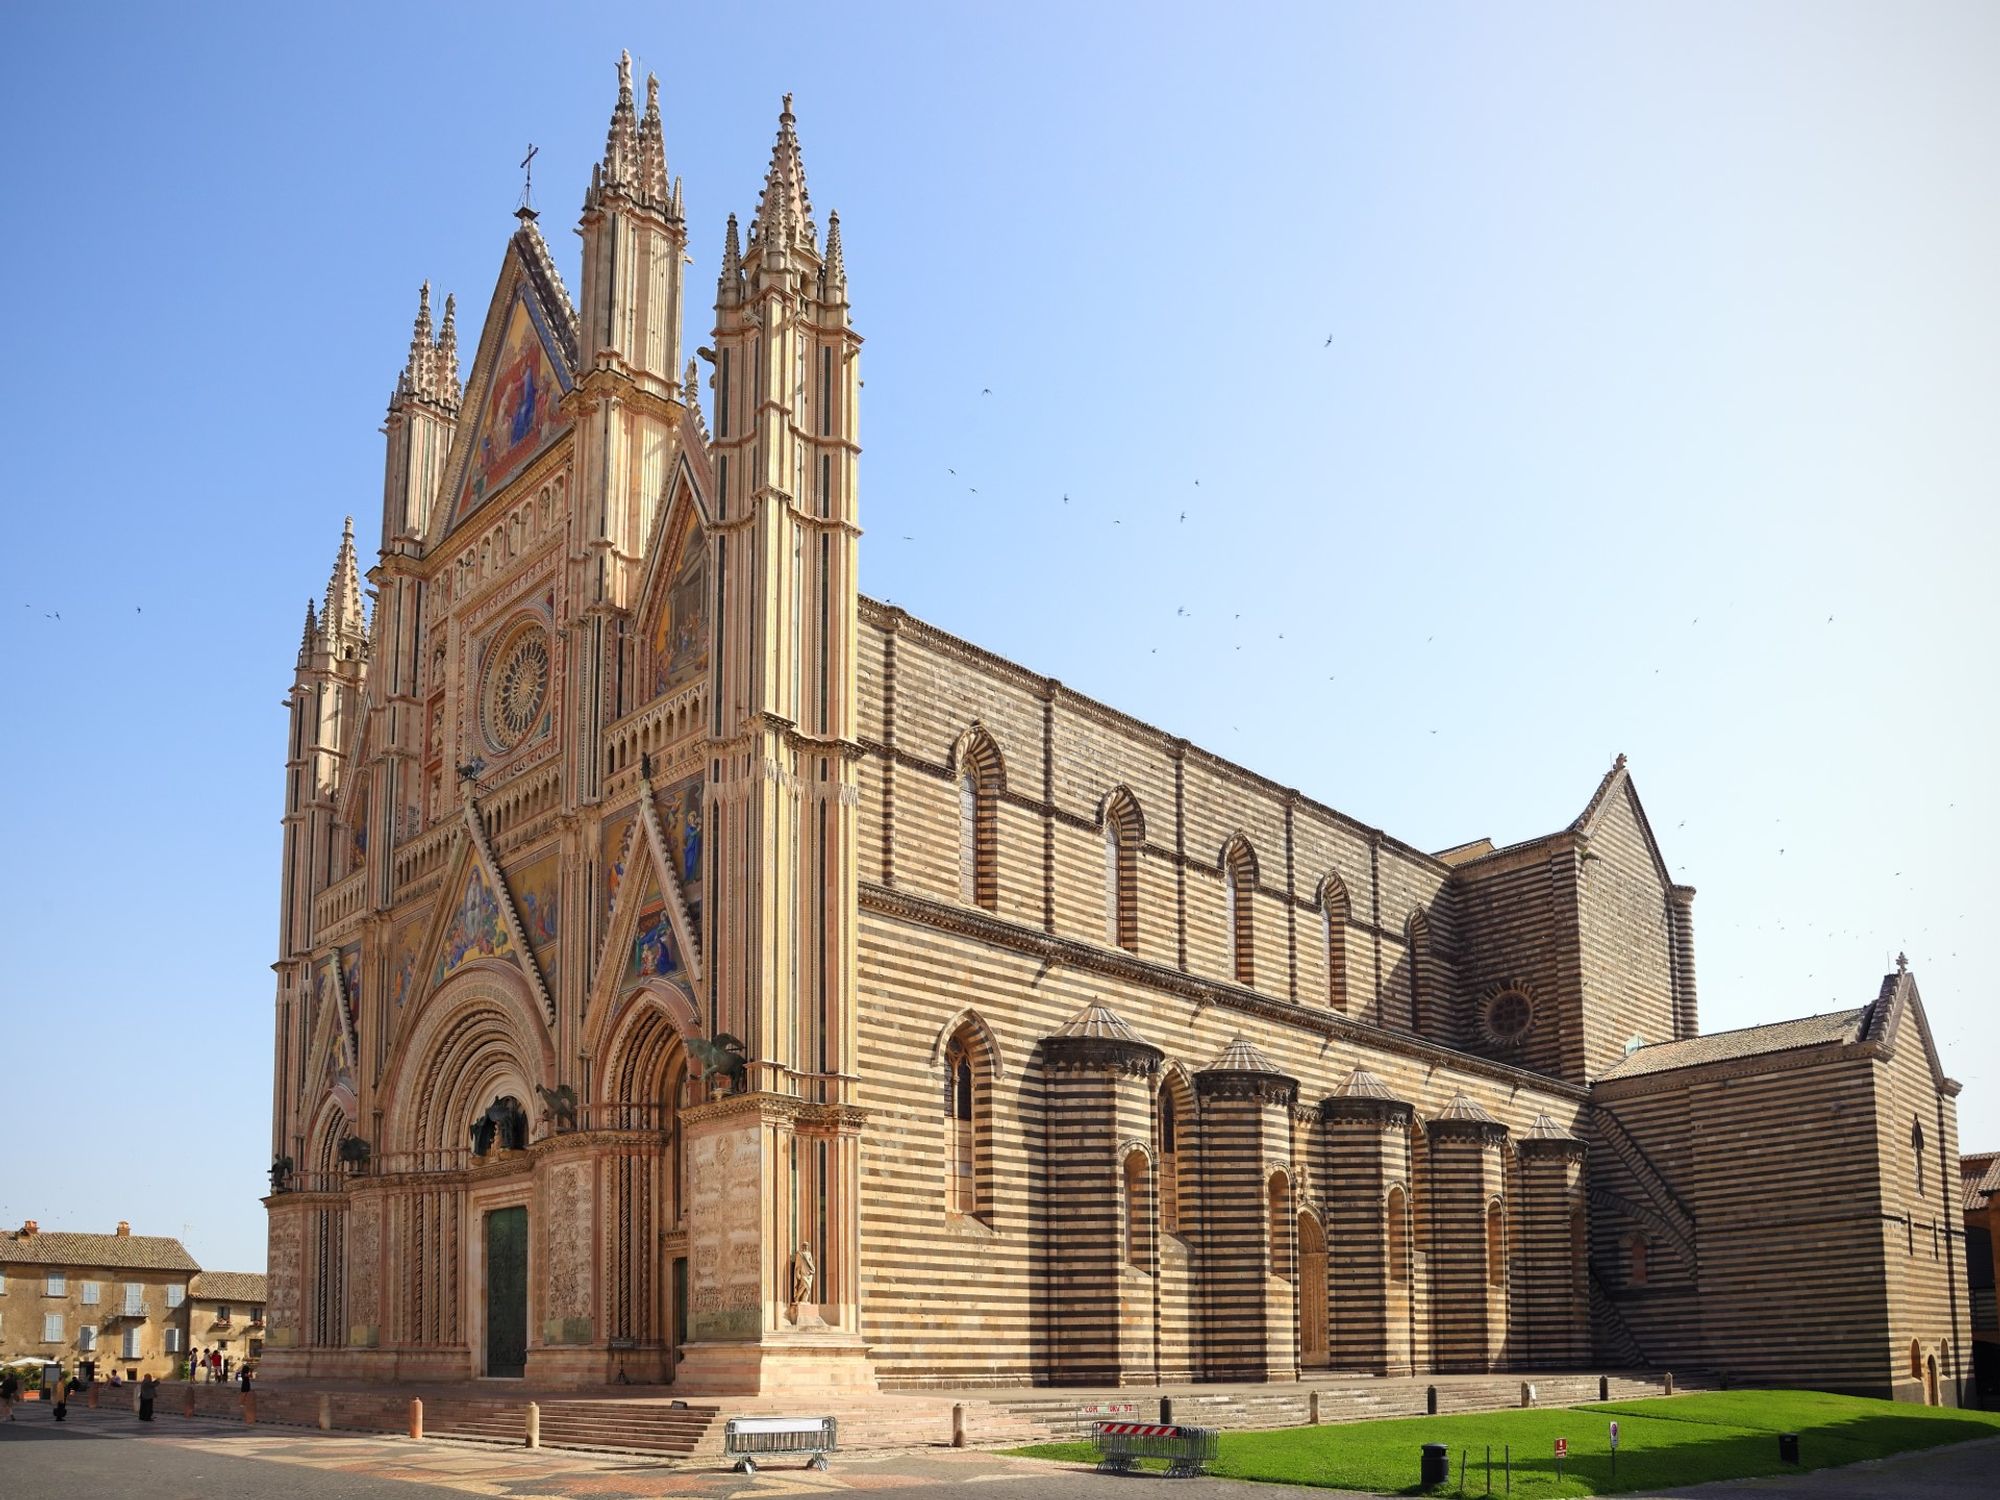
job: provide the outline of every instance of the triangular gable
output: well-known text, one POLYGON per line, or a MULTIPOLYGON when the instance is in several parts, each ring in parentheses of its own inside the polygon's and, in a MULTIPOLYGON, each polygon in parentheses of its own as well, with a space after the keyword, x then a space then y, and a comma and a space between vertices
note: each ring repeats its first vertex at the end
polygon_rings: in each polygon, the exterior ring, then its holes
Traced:
POLYGON ((336 820, 346 835, 346 870, 350 872, 360 867, 365 859, 369 829, 370 794, 366 734, 364 728, 362 744, 346 764, 355 768, 343 792, 336 820))
POLYGON ((1607 812, 1621 794, 1626 799, 1639 829, 1662 889, 1671 889, 1674 883, 1628 770, 1625 755, 1619 754, 1583 812, 1571 825, 1571 830, 1587 839, 1595 834, 1607 812))
POLYGON ((695 920, 676 876, 672 851, 660 822, 650 781, 642 781, 643 796, 624 848, 624 877, 617 888, 606 938, 595 967, 588 1004, 593 1015, 632 988, 662 979, 687 990, 699 1005, 705 1001, 704 973, 695 920))
POLYGON ((488 961, 512 965, 522 973, 547 1020, 553 1025, 554 1009, 546 979, 537 965, 517 908, 490 850, 478 813, 469 798, 461 810, 462 830, 440 892, 446 899, 439 900, 417 965, 409 999, 422 999, 468 965, 488 961))
POLYGON ((329 953, 315 961, 312 971, 314 1012, 310 1028, 306 1067, 300 1076, 301 1105, 328 1090, 344 1075, 351 1077, 356 1070, 354 1042, 341 995, 338 955, 329 953))
POLYGON ((709 524, 706 456, 699 446, 690 447, 689 421, 684 417, 677 453, 671 469, 670 498, 653 519, 637 594, 638 658, 634 664, 642 700, 658 697, 698 679, 706 671, 712 635, 708 618, 707 531, 709 524))
POLYGON ((469 416, 460 422, 427 535, 444 537, 500 490, 569 427, 561 402, 575 383, 566 345, 574 342, 573 317, 559 286, 548 286, 552 271, 534 264, 547 256, 531 226, 512 237, 481 335, 463 409, 469 416))
POLYGON ((1866 1022, 1865 1039, 1880 1042, 1886 1051, 1893 1051, 1905 1024, 1912 1019, 1925 1052, 1934 1087, 1947 1094, 1957 1095, 1960 1085, 1946 1076, 1913 976, 1900 968, 1896 973, 1885 976, 1881 990, 1866 1022))

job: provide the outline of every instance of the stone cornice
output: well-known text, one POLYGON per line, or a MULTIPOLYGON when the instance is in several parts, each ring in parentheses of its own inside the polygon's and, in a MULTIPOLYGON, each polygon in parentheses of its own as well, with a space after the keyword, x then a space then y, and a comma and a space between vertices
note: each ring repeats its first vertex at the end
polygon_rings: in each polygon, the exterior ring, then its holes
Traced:
POLYGON ((1407 1130, 1415 1117, 1412 1104, 1399 1100, 1365 1096, 1348 1096, 1335 1094, 1322 1099, 1318 1107, 1318 1118, 1325 1123, 1375 1123, 1385 1128, 1399 1128, 1407 1130))
POLYGON ((1127 980, 1196 1001, 1260 1017, 1291 1028, 1495 1080, 1552 1097, 1581 1102, 1590 1096, 1589 1088, 1457 1050, 1415 1036, 1378 1027, 1336 1013, 1267 997, 1226 982, 1208 979, 1145 960, 1122 950, 1110 949, 1011 923, 982 910, 962 907, 863 880, 858 887, 859 906, 864 910, 1004 947, 1050 963, 1127 980))
POLYGON ((1093 1036, 1056 1036, 1044 1037, 1041 1044, 1045 1063, 1052 1071, 1101 1071, 1148 1077, 1155 1075, 1165 1058, 1162 1049, 1140 1040, 1093 1036))

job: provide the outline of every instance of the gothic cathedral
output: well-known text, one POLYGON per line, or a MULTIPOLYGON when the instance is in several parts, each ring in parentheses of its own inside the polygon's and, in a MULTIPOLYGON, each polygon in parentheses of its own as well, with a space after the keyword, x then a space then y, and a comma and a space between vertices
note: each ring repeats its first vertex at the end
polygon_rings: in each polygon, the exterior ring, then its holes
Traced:
POLYGON ((1706 1037, 1697 1031, 1691 889, 1672 883, 1622 756, 1575 819, 1542 839, 1426 852, 857 592, 858 352, 837 214, 815 219, 789 96, 748 233, 728 218, 710 342, 681 363, 688 228, 651 78, 641 107, 625 60, 604 153, 583 199, 580 294, 572 301, 532 209, 521 210, 462 385, 454 301, 435 324, 427 286, 389 410, 380 553, 364 579, 350 521, 321 608, 308 607, 290 700, 278 986, 266 1374, 415 1381, 521 1377, 550 1385, 663 1384, 692 1393, 1229 1380, 1363 1373, 1663 1366, 1917 1398, 1918 1355, 1941 1363, 1936 1399, 1953 1399, 1967 1333, 1951 1252, 1917 1254, 1917 1228, 1955 1219, 1956 1111, 1911 975, 1901 967, 1852 1010, 1706 1037))

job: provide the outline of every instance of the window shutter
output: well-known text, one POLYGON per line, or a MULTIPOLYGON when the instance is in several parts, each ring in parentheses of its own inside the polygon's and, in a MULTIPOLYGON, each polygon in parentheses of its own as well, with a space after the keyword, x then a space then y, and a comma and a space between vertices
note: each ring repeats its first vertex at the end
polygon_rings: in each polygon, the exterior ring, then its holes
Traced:
POLYGON ((63 1339, 63 1316, 59 1313, 49 1313, 44 1315, 44 1326, 43 1343, 61 1343, 63 1339))
POLYGON ((45 1294, 52 1296, 62 1296, 67 1294, 66 1275, 50 1273, 45 1277, 45 1294))
POLYGON ((176 1327, 171 1327, 166 1330, 166 1337, 165 1352, 172 1354, 180 1352, 180 1343, 181 1331, 176 1327))
POLYGON ((141 1283, 127 1282, 124 1287, 124 1310, 129 1315, 142 1315, 144 1310, 143 1295, 144 1289, 141 1283))
POLYGON ((93 1281, 87 1281, 82 1284, 81 1301, 84 1305, 97 1305, 100 1297, 100 1283, 93 1281))
POLYGON ((97 1330, 93 1325, 86 1325, 79 1329, 78 1346, 81 1353, 94 1353, 97 1330))
POLYGON ((186 1286, 178 1284, 167 1286, 166 1295, 166 1305, 169 1310, 177 1309, 185 1299, 186 1286))

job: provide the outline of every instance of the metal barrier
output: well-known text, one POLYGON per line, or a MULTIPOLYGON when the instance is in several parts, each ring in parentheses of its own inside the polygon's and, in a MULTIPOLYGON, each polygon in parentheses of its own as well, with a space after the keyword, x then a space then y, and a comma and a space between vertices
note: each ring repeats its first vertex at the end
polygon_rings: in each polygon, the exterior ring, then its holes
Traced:
POLYGON ((725 1424, 724 1459, 735 1459, 735 1471, 751 1476, 757 1472, 757 1458, 773 1455, 809 1454, 806 1467, 824 1472, 828 1467, 826 1454, 837 1450, 837 1418, 829 1417, 804 1418, 766 1417, 728 1419, 725 1424))
POLYGON ((1120 1473, 1132 1471, 1139 1459, 1153 1458, 1168 1460, 1167 1477, 1192 1477, 1205 1473, 1205 1466, 1216 1458, 1220 1429, 1173 1424, 1122 1422, 1101 1422, 1094 1425, 1093 1439, 1100 1457, 1099 1472, 1120 1473))

